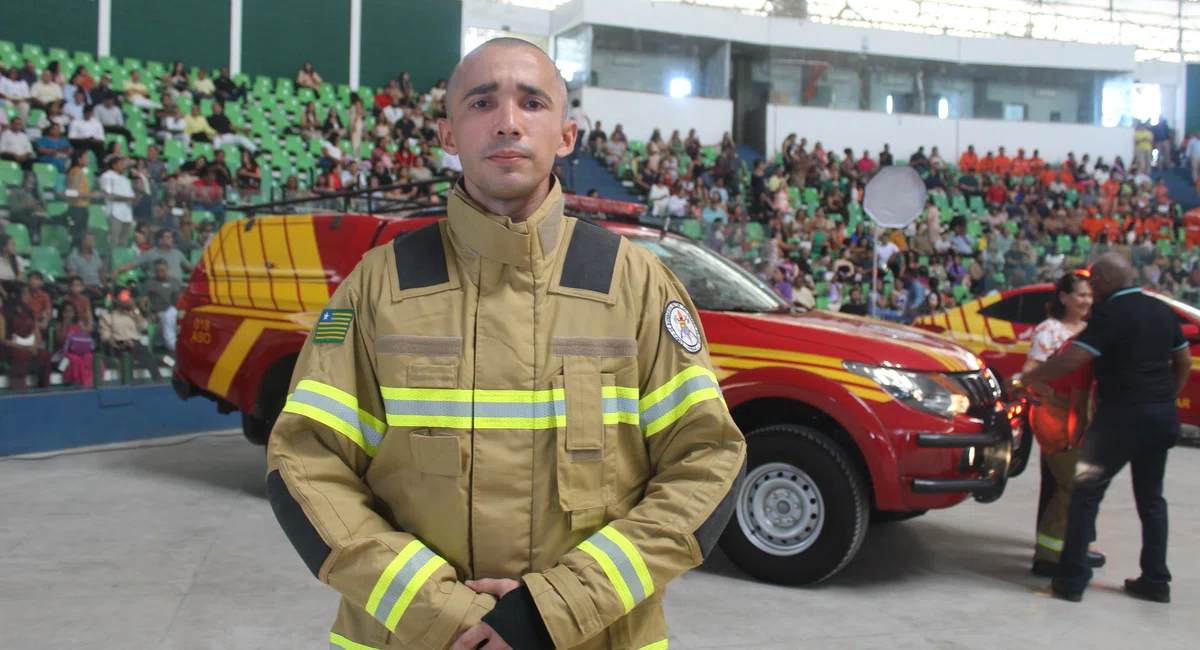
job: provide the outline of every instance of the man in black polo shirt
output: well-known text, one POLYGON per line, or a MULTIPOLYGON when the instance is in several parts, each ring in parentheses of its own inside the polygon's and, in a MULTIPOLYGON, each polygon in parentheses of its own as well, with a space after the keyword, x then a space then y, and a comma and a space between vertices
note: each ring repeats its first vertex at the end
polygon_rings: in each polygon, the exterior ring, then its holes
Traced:
POLYGON ((1100 503, 1111 480, 1128 463, 1131 467, 1134 494, 1143 530, 1142 577, 1125 581, 1125 590, 1134 597, 1168 603, 1170 574, 1166 564, 1168 520, 1163 488, 1167 451, 1176 444, 1181 431, 1175 399, 1186 383, 1191 366, 1190 350, 1174 311, 1162 301, 1145 294, 1135 286, 1136 273, 1127 260, 1116 252, 1103 255, 1092 267, 1091 280, 1096 302, 1086 327, 1068 348, 1028 373, 1012 377, 1014 385, 1033 384, 1064 376, 1091 360, 1097 388, 1097 413, 1082 443, 1059 568, 1061 574, 1050 584, 1054 596, 1077 603, 1093 574, 1086 557, 1089 542, 1095 538, 1095 523, 1100 503))

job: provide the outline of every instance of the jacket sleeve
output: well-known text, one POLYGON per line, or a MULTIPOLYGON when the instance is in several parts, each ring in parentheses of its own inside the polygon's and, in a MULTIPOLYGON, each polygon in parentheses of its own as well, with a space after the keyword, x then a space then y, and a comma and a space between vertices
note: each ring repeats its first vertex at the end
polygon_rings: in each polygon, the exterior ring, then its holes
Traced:
MULTIPOLYGON (((638 334, 640 424, 653 470, 642 501, 623 519, 613 521, 561 558, 558 566, 523 578, 556 648, 574 647, 600 632, 683 573, 701 564, 715 545, 733 510, 736 485, 744 474, 745 442, 722 398, 692 301, 676 278, 656 258, 648 263, 638 334), (668 332, 665 315, 677 319, 683 315, 672 307, 685 309, 697 336, 690 352, 668 332)), ((524 594, 508 594, 497 607, 498 613, 512 609, 507 600, 524 598, 524 594)))
POLYGON ((413 535, 397 530, 373 509, 374 496, 363 478, 387 431, 386 417, 374 367, 374 315, 371 301, 359 299, 364 294, 363 263, 339 286, 300 353, 287 402, 272 431, 268 449, 267 494, 277 518, 298 553, 315 576, 341 593, 348 602, 363 608, 409 647, 438 649, 447 647, 494 606, 494 597, 477 594, 459 581, 456 569, 413 535))

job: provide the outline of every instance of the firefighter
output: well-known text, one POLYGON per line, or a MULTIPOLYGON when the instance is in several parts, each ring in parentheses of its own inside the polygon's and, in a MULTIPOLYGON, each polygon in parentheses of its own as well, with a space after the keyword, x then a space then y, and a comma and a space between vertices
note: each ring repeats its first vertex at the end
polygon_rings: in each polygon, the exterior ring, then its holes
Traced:
POLYGON ((705 561, 729 519, 745 462, 745 443, 721 397, 694 306, 683 286, 652 253, 594 224, 565 217, 560 182, 549 173, 555 158, 571 154, 578 126, 567 118, 567 90, 553 63, 540 49, 516 38, 489 41, 463 59, 452 76, 439 129, 445 151, 460 157, 465 174, 448 200, 448 219, 420 228, 368 253, 332 296, 300 354, 287 402, 273 430, 268 450, 267 494, 281 526, 314 576, 342 594, 330 647, 351 650, 397 648, 515 650, 560 648, 658 650, 668 647, 662 600, 667 582, 705 561))

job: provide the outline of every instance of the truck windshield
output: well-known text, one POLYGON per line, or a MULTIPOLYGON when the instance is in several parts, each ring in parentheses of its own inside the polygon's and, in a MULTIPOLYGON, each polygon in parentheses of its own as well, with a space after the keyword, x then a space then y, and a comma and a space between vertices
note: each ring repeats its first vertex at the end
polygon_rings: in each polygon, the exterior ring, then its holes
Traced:
POLYGON ((790 311, 790 306, 764 283, 729 260, 705 247, 678 238, 651 236, 633 236, 631 240, 655 253, 679 279, 685 287, 698 309, 712 311, 769 312, 790 311))

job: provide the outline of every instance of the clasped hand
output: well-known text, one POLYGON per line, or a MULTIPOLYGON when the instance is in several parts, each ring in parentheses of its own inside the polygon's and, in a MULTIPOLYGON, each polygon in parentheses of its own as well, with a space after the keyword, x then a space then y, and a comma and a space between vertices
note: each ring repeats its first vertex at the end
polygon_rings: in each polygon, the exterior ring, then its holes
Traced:
MULTIPOLYGON (((490 625, 480 622, 471 628, 455 641, 449 650, 512 650, 510 645, 500 637, 490 625)), ((521 586, 518 581, 509 579, 481 579, 479 580, 468 580, 465 584, 477 593, 484 594, 490 594, 499 600, 507 594, 521 586)))

